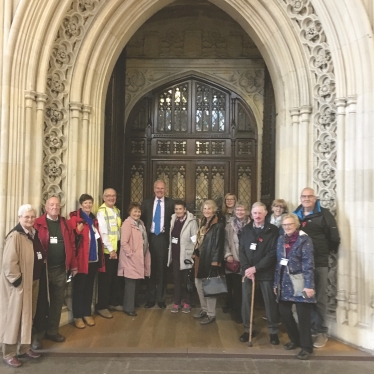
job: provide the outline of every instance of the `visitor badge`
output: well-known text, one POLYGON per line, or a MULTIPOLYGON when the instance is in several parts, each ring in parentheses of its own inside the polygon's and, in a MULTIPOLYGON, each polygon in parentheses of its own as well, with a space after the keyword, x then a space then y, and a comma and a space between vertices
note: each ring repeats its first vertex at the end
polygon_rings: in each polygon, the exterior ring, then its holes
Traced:
POLYGON ((95 238, 97 241, 100 237, 100 235, 96 230, 95 234, 95 238))
POLYGON ((37 259, 40 260, 42 259, 42 255, 41 252, 37 252, 37 259))
POLYGON ((282 258, 280 262, 280 265, 285 266, 289 265, 288 264, 289 259, 283 258, 282 258))
POLYGON ((196 235, 192 235, 194 236, 190 236, 192 237, 190 238, 193 243, 195 244, 196 242, 196 235))
POLYGON ((176 238, 172 237, 172 243, 174 244, 178 244, 178 238, 176 238))
POLYGON ((112 222, 111 221, 110 226, 117 226, 117 223, 116 222, 112 222))
POLYGON ((58 238, 56 237, 50 237, 50 244, 57 244, 58 242, 58 238))
POLYGON ((256 250, 257 244, 258 243, 251 243, 250 248, 250 250, 256 250))

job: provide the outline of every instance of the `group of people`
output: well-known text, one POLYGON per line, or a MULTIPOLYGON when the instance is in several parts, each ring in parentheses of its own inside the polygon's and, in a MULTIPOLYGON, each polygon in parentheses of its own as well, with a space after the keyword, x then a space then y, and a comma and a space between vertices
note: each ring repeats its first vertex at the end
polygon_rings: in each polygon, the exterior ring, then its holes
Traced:
POLYGON ((187 211, 185 202, 165 197, 165 181, 157 180, 154 184, 154 197, 144 200, 141 204, 131 203, 128 209, 128 218, 122 222, 120 212, 116 206, 116 190, 109 188, 103 191, 103 204, 99 207, 96 218, 92 211, 94 198, 86 193, 79 198, 80 209, 71 213, 68 221, 60 215, 60 200, 52 196, 46 201, 45 213, 37 219, 34 207, 28 204, 20 207, 18 212, 19 224, 7 234, 3 254, 0 281, 1 312, 0 317, 0 341, 3 345, 3 360, 8 366, 17 367, 23 365, 19 358, 39 358, 43 338, 62 343, 66 338, 58 332, 68 277, 73 281, 72 308, 75 326, 80 329, 96 325, 91 311, 94 299, 94 281, 98 278, 98 289, 95 310, 103 318, 113 318, 112 311, 122 311, 132 317, 136 316, 138 281, 145 278, 146 288, 146 308, 166 308, 167 266, 173 267, 174 291, 171 313, 191 313, 191 282, 196 287, 202 309, 193 315, 203 326, 216 320, 216 297, 205 297, 203 279, 225 274, 228 292, 223 312, 231 312, 235 321, 244 325, 244 332, 239 339, 243 342, 249 341, 251 301, 254 281, 260 287, 263 296, 271 344, 279 344, 278 331, 280 313, 290 339, 284 349, 302 348, 297 357, 306 360, 313 351, 312 331, 316 334, 313 347, 324 346, 327 340, 326 318, 328 261, 329 253, 338 249, 340 239, 334 218, 328 210, 321 207, 312 189, 306 187, 301 194, 301 204, 293 214, 288 214, 285 201, 280 199, 273 201, 272 214, 267 215, 266 206, 259 202, 253 204, 251 211, 232 194, 227 194, 220 212, 214 200, 206 200, 202 205, 202 218, 198 221, 192 213, 187 211), (292 312, 292 304, 296 305, 298 326, 292 312))

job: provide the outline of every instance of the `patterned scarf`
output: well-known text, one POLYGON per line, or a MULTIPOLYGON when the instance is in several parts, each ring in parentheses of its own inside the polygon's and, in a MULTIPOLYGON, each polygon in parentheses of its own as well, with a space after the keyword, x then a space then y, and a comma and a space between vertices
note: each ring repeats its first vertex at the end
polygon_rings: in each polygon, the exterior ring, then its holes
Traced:
POLYGON ((294 244, 299 236, 299 231, 297 230, 290 236, 289 236, 286 234, 284 234, 284 247, 286 251, 286 255, 288 258, 289 253, 291 250, 294 244))
POLYGON ((244 227, 248 222, 248 216, 246 216, 241 220, 240 220, 236 217, 234 218, 233 223, 233 228, 236 234, 239 235, 243 229, 244 227))

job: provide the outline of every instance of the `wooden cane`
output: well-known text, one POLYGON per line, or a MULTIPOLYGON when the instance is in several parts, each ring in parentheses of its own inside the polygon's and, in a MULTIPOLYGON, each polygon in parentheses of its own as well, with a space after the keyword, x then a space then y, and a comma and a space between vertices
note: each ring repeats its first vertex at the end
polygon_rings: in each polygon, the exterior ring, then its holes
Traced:
POLYGON ((250 318, 249 335, 249 339, 248 346, 251 347, 253 346, 252 341, 253 322, 254 301, 255 291, 255 281, 253 277, 252 284, 252 290, 251 303, 250 318))

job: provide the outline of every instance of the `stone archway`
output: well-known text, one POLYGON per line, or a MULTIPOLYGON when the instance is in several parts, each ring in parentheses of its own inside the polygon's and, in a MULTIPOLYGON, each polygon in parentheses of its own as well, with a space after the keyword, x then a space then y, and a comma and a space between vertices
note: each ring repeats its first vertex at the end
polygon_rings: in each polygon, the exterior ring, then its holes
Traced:
MULTIPOLYGON (((277 193, 289 201, 297 201, 298 191, 308 183, 320 186, 326 201, 336 204, 335 193, 339 202, 338 220, 343 232, 342 250, 344 255, 339 264, 339 301, 337 317, 340 333, 334 321, 332 327, 340 337, 370 349, 374 348, 372 334, 372 307, 366 301, 373 299, 374 283, 366 284, 364 275, 371 275, 364 261, 371 262, 362 249, 371 244, 370 213, 372 206, 372 166, 367 167, 364 160, 373 158, 372 135, 370 124, 373 89, 373 31, 362 3, 351 0, 325 2, 320 0, 275 0, 271 2, 227 0, 210 0, 232 16, 255 41, 264 58, 273 81, 278 110, 277 125, 277 193), (350 219, 357 210, 365 213, 352 225, 350 219), (322 129, 333 120, 337 133, 322 129), (348 16, 352 22, 350 28, 344 27, 348 16), (369 230, 369 235, 356 235, 357 226, 362 234, 369 230), (335 70, 330 70, 330 61, 334 61, 335 70), (296 174, 293 159, 298 159, 296 174), (322 98, 317 106, 315 101, 318 96, 322 98), (352 333, 361 327, 360 334, 352 333), (339 158, 335 166, 336 151, 339 158), (323 126, 318 129, 313 122, 323 126)), ((108 2, 97 0, 50 0, 47 4, 35 1, 19 2, 13 17, 12 1, 4 1, 4 15, 2 89, 3 104, 1 116, 1 185, 0 208, 3 213, 0 228, 1 236, 15 224, 17 207, 26 201, 38 206, 42 204, 41 190, 61 194, 67 211, 75 208, 77 194, 84 188, 99 198, 103 166, 102 159, 104 98, 110 74, 120 52, 136 29, 148 18, 172 0, 121 0, 108 2), (76 38, 73 50, 66 39, 59 45, 67 48, 62 55, 56 47, 66 31, 76 38), (49 116, 50 123, 64 122, 63 126, 46 126, 52 131, 45 137, 45 116, 49 116), (53 109, 53 96, 49 90, 64 104, 53 109), (51 75, 50 62, 54 58, 59 65, 51 75), (87 157, 79 153, 87 148, 87 157)))

